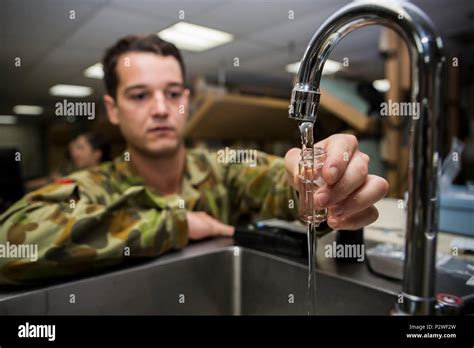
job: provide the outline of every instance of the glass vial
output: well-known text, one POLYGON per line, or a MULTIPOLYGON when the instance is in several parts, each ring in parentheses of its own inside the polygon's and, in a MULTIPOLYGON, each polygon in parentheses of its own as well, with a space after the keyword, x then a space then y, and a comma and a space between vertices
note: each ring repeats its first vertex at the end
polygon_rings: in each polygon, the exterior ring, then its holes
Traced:
POLYGON ((322 177, 322 170, 326 156, 326 152, 323 148, 316 147, 312 148, 303 148, 301 152, 301 159, 299 163, 299 169, 298 173, 299 183, 299 216, 302 221, 306 223, 313 223, 317 227, 322 222, 327 220, 327 208, 321 209, 316 209, 314 202, 315 192, 325 183, 322 177))

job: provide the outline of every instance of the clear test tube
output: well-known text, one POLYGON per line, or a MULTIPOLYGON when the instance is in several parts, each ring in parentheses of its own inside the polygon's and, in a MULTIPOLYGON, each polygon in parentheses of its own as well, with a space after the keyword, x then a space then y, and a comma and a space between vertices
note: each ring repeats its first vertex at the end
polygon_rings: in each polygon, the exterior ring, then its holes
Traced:
POLYGON ((316 228, 322 222, 327 220, 327 208, 321 209, 316 209, 314 202, 315 192, 325 183, 322 177, 322 170, 326 156, 326 152, 323 148, 315 147, 314 148, 308 147, 301 150, 301 159, 299 163, 299 171, 298 175, 299 179, 299 216, 302 221, 306 223, 312 223, 316 228))

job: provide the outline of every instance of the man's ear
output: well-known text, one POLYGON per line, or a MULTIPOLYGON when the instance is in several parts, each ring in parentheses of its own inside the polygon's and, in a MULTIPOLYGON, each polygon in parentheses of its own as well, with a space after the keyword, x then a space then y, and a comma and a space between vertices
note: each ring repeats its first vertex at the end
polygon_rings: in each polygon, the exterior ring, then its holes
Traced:
POLYGON ((103 99, 106 109, 108 118, 110 122, 114 125, 118 125, 119 123, 118 112, 116 104, 115 99, 109 95, 104 95, 103 99))

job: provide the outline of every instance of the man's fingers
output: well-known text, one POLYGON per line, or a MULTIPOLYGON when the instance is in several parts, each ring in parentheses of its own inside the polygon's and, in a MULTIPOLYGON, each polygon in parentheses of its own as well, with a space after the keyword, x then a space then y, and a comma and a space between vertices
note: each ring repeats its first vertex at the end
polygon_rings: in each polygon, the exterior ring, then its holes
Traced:
POLYGON ((217 221, 218 227, 218 231, 217 235, 225 236, 229 236, 229 237, 234 235, 235 229, 233 226, 227 225, 217 221))
POLYGON ((376 221, 379 215, 377 210, 374 206, 370 206, 370 207, 358 213, 352 215, 348 217, 337 219, 339 218, 331 217, 328 220, 328 224, 331 228, 336 229, 354 230, 368 225, 376 221))
POLYGON ((207 222, 209 225, 210 231, 213 236, 220 236, 218 235, 227 236, 233 236, 234 232, 234 227, 220 222, 220 221, 205 213, 204 213, 203 217, 207 222))
POLYGON ((363 185, 367 178, 368 172, 368 156, 358 151, 353 157, 342 176, 335 185, 325 185, 318 189, 315 196, 315 204, 319 207, 328 207, 341 201, 347 197, 362 185, 363 185))
POLYGON ((189 231, 189 240, 197 240, 213 236, 232 236, 234 233, 234 227, 222 223, 211 216, 204 212, 187 212, 188 225, 189 231))
POLYGON ((353 155, 358 150, 358 144, 356 136, 345 134, 335 134, 317 143, 316 146, 326 148, 327 154, 322 173, 323 179, 330 185, 334 184, 341 178, 350 162, 353 155))
POLYGON ((368 175, 367 179, 363 185, 342 201, 334 205, 329 207, 329 214, 334 217, 341 218, 357 213, 366 209, 387 195, 389 186, 387 181, 383 178, 373 175, 368 175))
POLYGON ((297 181, 298 164, 300 160, 301 156, 301 149, 297 148, 291 148, 286 154, 284 160, 286 172, 286 174, 288 181, 294 188, 298 190, 298 179, 297 181))

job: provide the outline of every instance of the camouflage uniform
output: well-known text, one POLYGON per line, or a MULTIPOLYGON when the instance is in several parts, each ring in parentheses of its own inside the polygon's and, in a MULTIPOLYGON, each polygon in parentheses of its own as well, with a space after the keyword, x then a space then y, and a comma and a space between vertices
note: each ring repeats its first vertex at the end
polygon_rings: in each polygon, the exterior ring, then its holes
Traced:
POLYGON ((246 215, 256 218, 276 217, 292 220, 297 218, 297 195, 287 182, 282 158, 258 152, 257 166, 252 167, 247 163, 231 164, 218 162, 217 153, 201 148, 186 151, 186 166, 180 195, 161 196, 144 185, 143 179, 135 173, 130 163, 124 160, 124 155, 92 169, 76 172, 59 181, 30 193, 17 202, 0 217, 0 244, 38 244, 38 259, 34 263, 30 259, 0 258, 0 283, 31 283, 73 275, 88 273, 121 263, 128 258, 154 257, 170 250, 183 248, 188 241, 186 210, 206 212, 224 223, 235 224, 239 218, 246 215), (292 208, 290 199, 295 203, 292 208))

